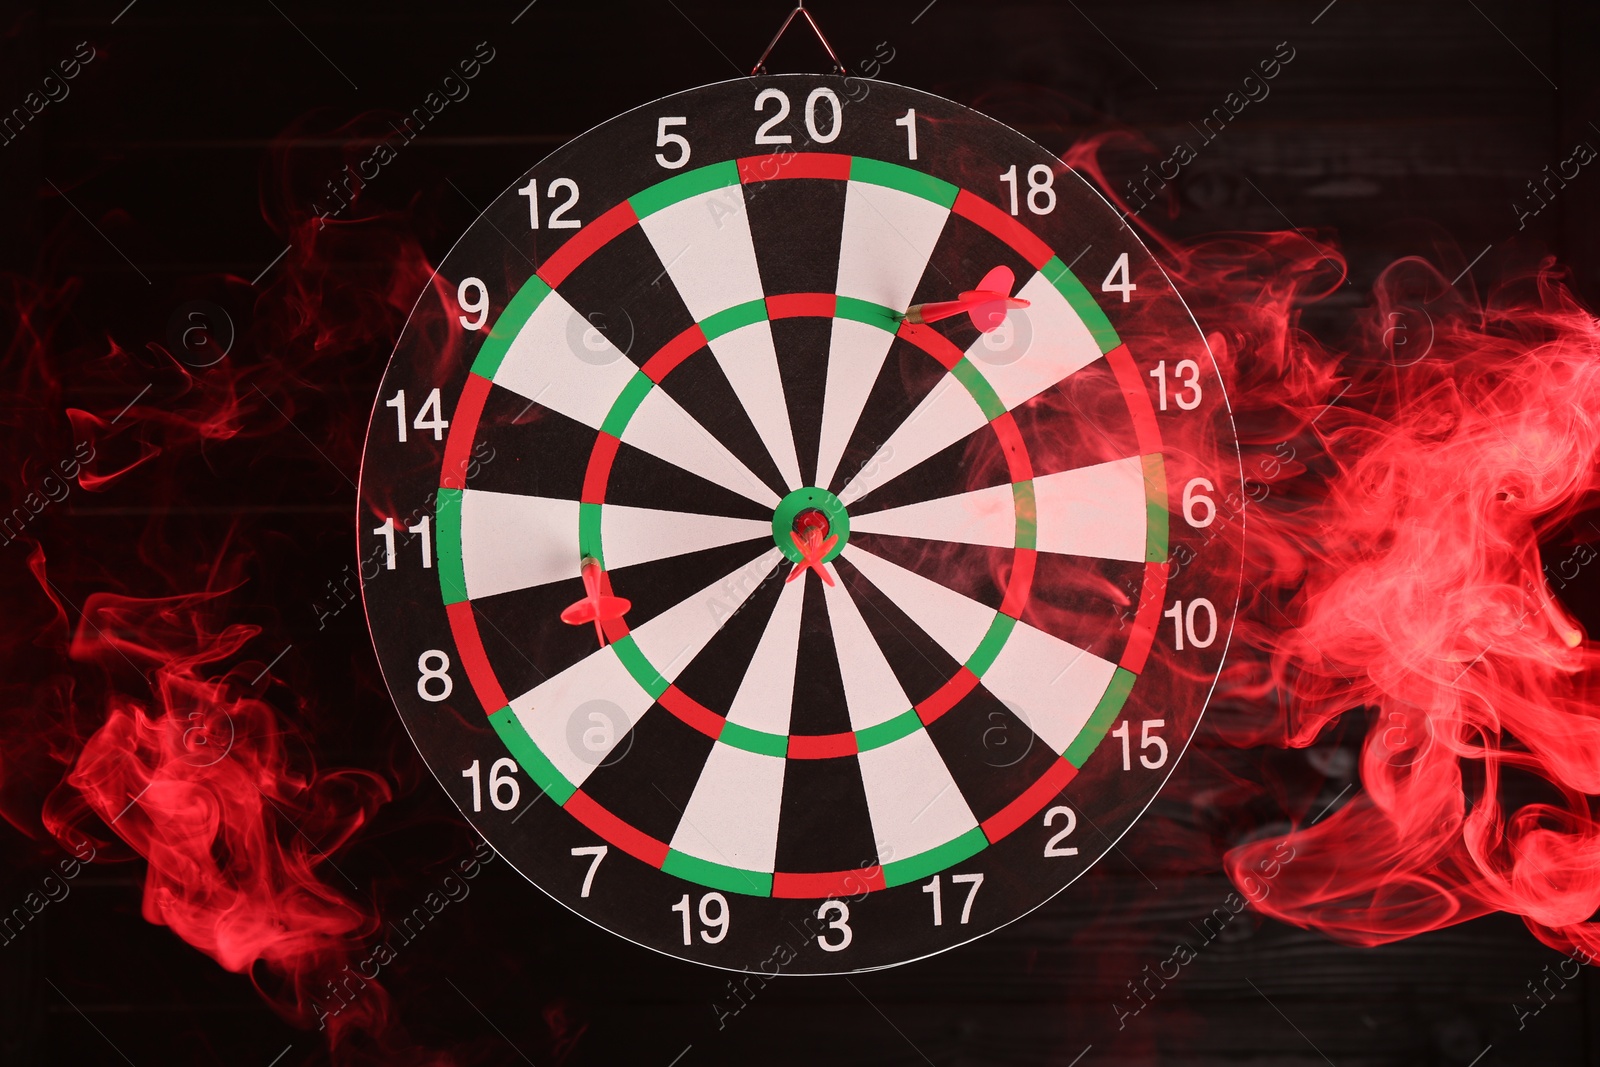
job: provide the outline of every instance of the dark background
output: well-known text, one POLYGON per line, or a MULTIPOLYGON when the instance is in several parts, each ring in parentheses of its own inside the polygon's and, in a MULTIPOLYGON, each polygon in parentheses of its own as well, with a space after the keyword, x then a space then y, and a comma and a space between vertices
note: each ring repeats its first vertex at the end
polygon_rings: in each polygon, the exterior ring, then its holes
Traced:
MULTIPOLYGON (((497 864, 385 973, 397 1014, 417 1048, 450 1049, 462 1062, 612 1064, 790 1063, 1081 1064, 1407 1064, 1600 1063, 1600 987, 1587 971, 1519 1029, 1516 1006, 1559 958, 1508 916, 1485 918, 1386 947, 1360 950, 1244 914, 1120 1031, 1114 1005, 1230 892, 1217 857, 1243 834, 1285 829, 1350 796, 1358 731, 1302 752, 1232 752, 1202 735, 1145 821, 1087 878, 1038 913, 973 946, 882 974, 774 982, 720 1029, 713 1003, 733 1006, 725 975, 666 960, 588 927, 497 864)), ((85 39, 98 56, 0 155, 0 269, 43 283, 79 279, 63 334, 82 351, 167 342, 173 312, 199 295, 225 308, 241 335, 270 310, 275 272, 305 267, 300 251, 269 267, 289 241, 262 217, 281 208, 283 167, 304 204, 346 162, 351 120, 410 110, 484 40, 497 58, 368 188, 363 212, 389 212, 435 262, 488 201, 546 151, 608 117, 668 92, 745 73, 785 14, 784 3, 580 3, 575 0, 317 5, 284 2, 27 4, 0 6, 0 109, 12 108, 85 39)), ((1307 227, 1339 236, 1354 282, 1322 304, 1324 322, 1358 310, 1376 273, 1398 257, 1424 253, 1480 288, 1553 252, 1592 305, 1600 290, 1600 179, 1586 170, 1520 231, 1528 183, 1585 141, 1600 147, 1600 6, 1580 0, 1317 0, 854 3, 819 1, 812 9, 848 65, 893 48, 880 76, 980 107, 1056 151, 1096 129, 1137 128, 1162 156, 1285 40, 1296 57, 1176 182, 1172 234, 1307 227)), ((402 793, 340 858, 328 881, 383 910, 407 911, 473 843, 436 786, 418 766, 377 683, 364 623, 353 608, 322 629, 308 603, 351 557, 349 475, 387 349, 372 343, 338 384, 251 445, 254 481, 224 458, 185 474, 178 500, 157 505, 137 477, 91 501, 79 496, 35 530, 77 597, 96 587, 71 554, 165 523, 211 545, 241 515, 252 515, 263 549, 233 610, 264 629, 254 654, 263 663, 285 644, 286 714, 303 701, 319 762, 380 769, 402 793)), ((0 954, 0 1053, 5 1064, 220 1063, 283 1067, 327 1060, 317 1036, 285 1025, 239 977, 140 917, 140 866, 99 864, 0 954)), ((6 828, 5 908, 62 855, 6 828)), ((390 278, 384 242, 328 244, 339 276, 356 287, 390 278)), ((113 415, 133 390, 86 375, 71 403, 113 415)), ((795 34, 776 53, 774 70, 822 68, 814 45, 795 34)), ((166 593, 147 567, 129 571, 130 594, 166 593)), ((31 399, 7 381, 6 401, 26 410, 31 399)))

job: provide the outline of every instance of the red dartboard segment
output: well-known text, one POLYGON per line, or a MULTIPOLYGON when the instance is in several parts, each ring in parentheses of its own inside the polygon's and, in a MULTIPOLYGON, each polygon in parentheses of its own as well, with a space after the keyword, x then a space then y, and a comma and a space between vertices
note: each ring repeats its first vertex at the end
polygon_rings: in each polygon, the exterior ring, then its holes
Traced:
POLYGON ((446 610, 457 650, 474 691, 486 714, 493 714, 507 705, 508 700, 486 655, 471 602, 466 600, 447 605, 446 610))
POLYGON ((765 297, 769 319, 776 320, 799 317, 833 318, 837 308, 837 295, 824 293, 793 293, 765 297))
POLYGON ((581 498, 583 504, 601 504, 604 500, 606 486, 621 443, 620 439, 602 430, 598 434, 586 468, 581 498))
POLYGON ((1062 758, 1058 758, 1048 771, 1000 811, 983 822, 982 828, 990 843, 999 841, 1030 820, 1076 776, 1078 769, 1062 758))
POLYGON ((814 873, 797 873, 777 872, 773 874, 772 896, 776 898, 795 899, 816 899, 857 896, 862 893, 880 890, 886 887, 882 866, 874 866, 845 871, 814 873))
POLYGON ((659 703, 676 717, 697 731, 714 740, 721 736, 726 720, 690 697, 675 685, 670 685, 658 699, 659 703))
POLYGON ((937 361, 947 370, 953 370, 966 354, 954 345, 946 336, 930 326, 905 321, 900 324, 898 335, 921 349, 937 361))
POLYGON ((773 180, 806 178, 844 181, 850 177, 851 157, 847 155, 820 153, 784 153, 738 159, 738 172, 741 183, 748 185, 773 180))
POLYGON ((449 489, 464 489, 468 470, 471 464, 471 450, 484 406, 491 389, 491 381, 476 374, 469 373, 457 403, 451 429, 446 441, 439 487, 449 489))
POLYGON ((584 225, 555 252, 542 263, 537 272, 538 276, 552 288, 557 288, 590 255, 618 235, 638 223, 638 217, 630 203, 624 200, 591 222, 584 225))
POLYGON ((645 375, 658 384, 673 370, 693 354, 706 346, 707 338, 701 325, 697 323, 692 325, 650 357, 640 369, 645 375))
POLYGON ((636 858, 658 869, 665 863, 669 845, 640 831, 605 808, 579 788, 573 793, 564 806, 567 811, 604 839, 636 858))
POLYGON ((1055 254, 1049 245, 996 205, 966 190, 960 190, 952 209, 954 214, 974 222, 1017 251, 1037 270, 1043 268, 1055 254))
POLYGON ((790 759, 822 759, 837 758, 855 755, 860 750, 855 733, 851 732, 825 735, 790 735, 787 754, 790 759))
POLYGON ((1144 455, 1160 455, 1163 450, 1155 412, 1150 400, 1146 379, 1142 375, 1125 343, 1106 353, 1105 358, 1113 371, 1133 421, 1140 452, 1144 455))
POLYGON ((1146 564, 1137 611, 1130 636, 1119 665, 1135 674, 1142 674, 1159 624, 1167 585, 1168 562, 1151 562, 1146 564))

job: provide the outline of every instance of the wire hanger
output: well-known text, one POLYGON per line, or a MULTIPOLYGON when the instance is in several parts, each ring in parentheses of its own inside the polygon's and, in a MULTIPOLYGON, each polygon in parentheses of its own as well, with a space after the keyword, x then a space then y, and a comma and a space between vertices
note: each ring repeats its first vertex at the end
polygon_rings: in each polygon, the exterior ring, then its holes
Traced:
POLYGON ((848 72, 832 46, 809 11, 805 9, 803 0, 797 0, 796 6, 789 14, 751 71, 751 77, 766 75, 766 63, 773 49, 798 16, 802 16, 826 51, 834 65, 834 74, 845 76, 848 72))

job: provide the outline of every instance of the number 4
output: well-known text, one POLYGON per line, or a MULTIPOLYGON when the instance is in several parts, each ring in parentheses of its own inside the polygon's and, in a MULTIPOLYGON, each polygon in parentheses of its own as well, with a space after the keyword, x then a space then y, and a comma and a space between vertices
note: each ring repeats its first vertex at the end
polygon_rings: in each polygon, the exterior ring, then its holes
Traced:
POLYGON ((1129 253, 1123 252, 1116 260, 1102 283, 1101 292, 1120 292, 1124 304, 1131 301, 1131 292, 1137 289, 1138 285, 1130 280, 1129 253))

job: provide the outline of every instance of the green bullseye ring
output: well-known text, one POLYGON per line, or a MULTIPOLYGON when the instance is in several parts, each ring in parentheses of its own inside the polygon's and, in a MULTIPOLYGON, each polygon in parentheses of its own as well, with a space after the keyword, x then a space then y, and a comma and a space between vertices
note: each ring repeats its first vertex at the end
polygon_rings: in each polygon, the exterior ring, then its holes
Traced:
POLYGON ((850 529, 848 512, 837 496, 821 487, 804 487, 788 493, 780 502, 774 513, 772 528, 775 542, 786 558, 795 563, 802 563, 805 559, 791 537, 796 517, 802 512, 812 508, 820 511, 827 517, 829 524, 828 536, 838 535, 839 541, 823 558, 824 562, 833 561, 848 543, 850 529))

